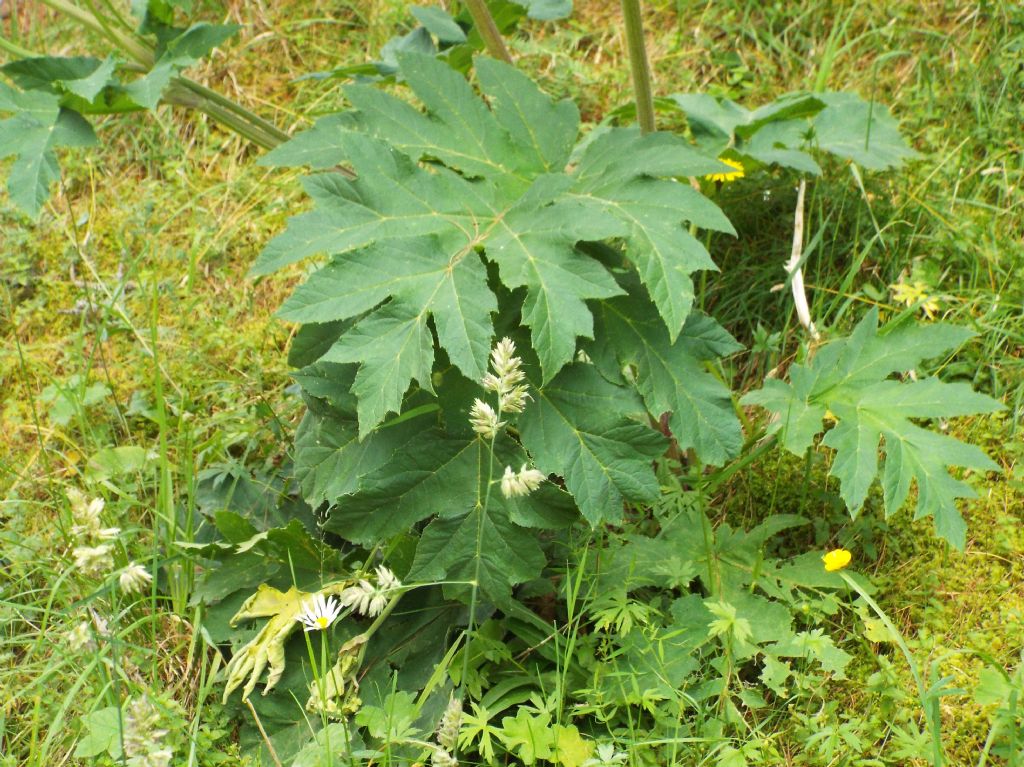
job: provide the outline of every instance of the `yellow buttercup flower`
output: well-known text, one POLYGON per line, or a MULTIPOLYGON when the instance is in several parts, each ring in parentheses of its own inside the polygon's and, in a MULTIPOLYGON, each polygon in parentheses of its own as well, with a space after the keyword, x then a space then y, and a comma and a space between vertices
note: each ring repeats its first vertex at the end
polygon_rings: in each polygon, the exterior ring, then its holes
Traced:
POLYGON ((730 182, 740 178, 744 177, 744 169, 742 164, 736 160, 725 158, 718 158, 719 161, 735 169, 734 171, 730 172, 707 174, 704 179, 715 182, 730 182))
POLYGON ((838 548, 827 552, 822 558, 826 572, 832 572, 843 569, 851 562, 852 556, 851 552, 842 548, 838 548))
POLYGON ((909 307, 921 301, 920 308, 929 319, 933 319, 940 308, 937 298, 928 295, 928 285, 920 281, 916 281, 912 283, 900 282, 889 286, 894 300, 909 307))

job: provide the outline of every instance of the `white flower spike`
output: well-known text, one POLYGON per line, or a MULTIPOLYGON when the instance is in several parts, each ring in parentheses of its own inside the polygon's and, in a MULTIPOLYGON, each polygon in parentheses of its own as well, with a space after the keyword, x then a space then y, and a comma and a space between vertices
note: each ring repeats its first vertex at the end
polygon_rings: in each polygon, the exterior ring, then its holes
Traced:
POLYGON ((113 563, 111 554, 113 547, 109 544, 102 544, 94 547, 86 546, 76 547, 72 552, 76 568, 86 575, 95 576, 106 570, 110 569, 113 563))
POLYGON ((143 566, 132 561, 122 571, 119 577, 119 583, 122 590, 128 594, 143 592, 152 582, 152 576, 143 566))
POLYGON ((505 422, 499 420, 497 415, 493 408, 488 404, 479 399, 475 399, 474 403, 470 411, 470 424, 474 431, 487 439, 493 439, 497 434, 499 429, 505 426, 505 422))
POLYGON ((508 465, 501 480, 501 491, 506 498, 528 495, 539 487, 540 483, 545 480, 545 475, 537 469, 527 469, 525 463, 517 474, 508 465))
POLYGON ((383 566, 376 567, 377 585, 372 585, 367 579, 361 579, 357 585, 345 589, 340 596, 341 605, 352 608, 354 612, 367 617, 375 617, 383 611, 389 600, 389 593, 400 588, 402 584, 390 570, 383 566))
POLYGON ((376 568, 376 572, 378 583, 378 588, 385 592, 392 591, 401 588, 402 584, 391 570, 382 565, 376 568))
POLYGON ((517 413, 522 412, 529 397, 526 386, 521 384, 525 379, 525 374, 520 370, 521 361, 515 354, 515 345, 507 336, 497 343, 491 353, 491 366, 495 372, 486 374, 480 382, 486 390, 496 392, 499 397, 499 412, 504 413, 517 413))
POLYGON ((81 621, 72 628, 66 635, 66 642, 72 652, 79 652, 88 649, 95 649, 95 643, 93 639, 92 629, 87 621, 81 621))
POLYGON ((302 623, 306 632, 324 630, 328 628, 340 614, 342 607, 334 597, 325 598, 322 594, 317 594, 311 604, 305 604, 302 612, 296 619, 302 623))

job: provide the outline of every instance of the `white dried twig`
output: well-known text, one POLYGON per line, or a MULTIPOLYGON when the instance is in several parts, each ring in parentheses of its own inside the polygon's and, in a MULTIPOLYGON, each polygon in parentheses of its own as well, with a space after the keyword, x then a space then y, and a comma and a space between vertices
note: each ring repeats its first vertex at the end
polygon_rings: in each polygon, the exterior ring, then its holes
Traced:
POLYGON ((811 319, 805 290, 802 272, 800 265, 803 249, 804 209, 804 204, 806 181, 802 178, 799 185, 794 221, 793 245, 790 258, 784 266, 785 270, 791 279, 791 287, 799 321, 807 330, 815 341, 821 337, 811 319))

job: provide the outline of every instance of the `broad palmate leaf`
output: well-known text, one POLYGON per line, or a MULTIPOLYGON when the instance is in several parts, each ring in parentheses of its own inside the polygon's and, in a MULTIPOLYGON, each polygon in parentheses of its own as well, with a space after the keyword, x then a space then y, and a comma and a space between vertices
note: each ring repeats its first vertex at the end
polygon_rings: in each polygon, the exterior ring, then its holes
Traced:
MULTIPOLYGON (((545 561, 535 535, 521 525, 548 527, 551 514, 544 509, 530 510, 531 502, 545 504, 543 498, 503 499, 495 488, 485 509, 488 443, 479 438, 452 437, 434 429, 419 433, 394 453, 390 461, 360 479, 359 490, 339 500, 324 527, 355 543, 370 544, 406 532, 419 523, 430 519, 418 542, 410 580, 472 580, 479 569, 481 587, 493 600, 508 596, 512 586, 538 576, 545 561)), ((499 460, 506 464, 518 466, 527 460, 519 447, 503 440, 495 447, 499 460)))
POLYGON ((627 365, 649 412, 657 417, 668 412, 671 433, 681 448, 694 448, 703 462, 720 466, 738 453, 742 443, 741 426, 734 411, 729 388, 706 369, 704 363, 742 348, 725 330, 709 317, 695 312, 690 314, 680 334, 673 342, 655 315, 654 308, 646 298, 631 291, 631 295, 601 302, 598 314, 599 336, 605 343, 594 343, 591 357, 613 376, 627 365), (604 357, 610 354, 614 360, 610 366, 604 357))
POLYGON ((252 270, 261 275, 316 254, 331 256, 282 307, 281 317, 304 324, 355 320, 324 356, 325 361, 360 365, 352 390, 358 398, 359 431, 363 437, 399 407, 412 381, 429 392, 436 342, 467 379, 480 380, 494 335, 492 317, 498 306, 491 279, 496 276, 513 294, 522 323, 528 327, 545 384, 575 356, 579 339, 595 336, 591 302, 623 293, 606 265, 576 247, 579 242, 621 237, 671 340, 677 337, 692 306, 691 272, 715 267, 687 223, 731 232, 731 225, 712 203, 677 178, 711 172, 722 167, 674 136, 611 128, 589 142, 570 165, 579 129, 578 111, 569 101, 554 102, 516 69, 483 57, 477 60, 476 73, 487 102, 477 96, 459 73, 432 57, 407 53, 399 58, 402 74, 426 112, 368 85, 351 85, 345 92, 355 111, 328 117, 266 158, 272 164, 330 168, 344 162, 356 173, 353 181, 331 172, 307 181, 316 209, 290 219, 288 230, 269 243, 252 270))
POLYGON ((658 498, 659 489, 651 461, 665 452, 665 439, 647 425, 634 419, 646 417, 644 406, 633 391, 606 381, 593 365, 575 364, 566 368, 552 381, 535 391, 535 399, 519 418, 522 441, 542 471, 563 476, 567 487, 585 518, 593 525, 604 523, 616 524, 622 520, 623 500, 650 503, 658 498))
POLYGON ((363 477, 387 463, 396 450, 429 425, 424 418, 410 419, 392 427, 379 430, 369 437, 359 441, 356 417, 312 402, 297 430, 295 438, 295 473, 304 499, 315 508, 326 502, 333 505, 342 497, 356 492, 363 477))
POLYGON ((948 474, 947 465, 983 471, 999 471, 999 467, 978 448, 915 424, 911 419, 942 418, 1001 410, 1001 403, 971 390, 967 383, 946 384, 933 377, 905 383, 888 378, 891 374, 908 372, 925 359, 933 358, 957 346, 973 335, 970 330, 944 325, 903 325, 879 335, 875 308, 860 322, 849 337, 834 341, 822 348, 809 364, 790 367, 790 383, 770 379, 763 388, 744 396, 743 404, 758 404, 776 413, 783 446, 799 455, 809 447, 828 415, 836 421, 821 443, 836 450, 831 474, 840 480, 842 497, 853 514, 859 511, 879 470, 879 446, 881 441, 885 455, 880 478, 887 516, 897 511, 907 500, 912 482, 917 482, 916 519, 933 515, 937 533, 961 549, 965 544, 966 527, 955 500, 976 497, 972 487, 948 474))
MULTIPOLYGON (((237 31, 237 26, 200 23, 183 30, 170 30, 157 43, 155 63, 148 73, 123 85, 116 74, 117 62, 114 58, 40 56, 14 60, 0 67, 0 71, 14 82, 20 91, 0 80, 0 114, 11 113, 9 119, 0 119, 0 159, 15 156, 8 177, 8 188, 12 201, 30 216, 36 217, 49 196, 50 186, 61 177, 55 148, 90 146, 98 143, 92 127, 81 115, 86 114, 108 114, 155 108, 164 92, 181 70, 192 65, 237 31)), ((170 4, 154 2, 170 12, 170 4)))
POLYGON ((54 149, 63 146, 88 146, 96 143, 96 137, 90 125, 79 115, 60 106, 61 96, 43 91, 30 91, 20 92, 0 82, 0 113, 9 112, 15 116, 0 121, 0 159, 11 156, 15 157, 8 176, 8 188, 12 201, 33 218, 37 216, 49 195, 50 185, 61 177, 54 149))
POLYGON ((766 164, 774 164, 819 176, 822 169, 807 151, 815 149, 857 163, 870 170, 883 170, 900 166, 905 161, 918 156, 901 135, 897 123, 885 105, 864 100, 854 93, 829 92, 809 94, 801 93, 788 94, 752 112, 728 99, 719 99, 707 94, 676 94, 671 98, 685 113, 698 144, 717 153, 728 148, 766 164))

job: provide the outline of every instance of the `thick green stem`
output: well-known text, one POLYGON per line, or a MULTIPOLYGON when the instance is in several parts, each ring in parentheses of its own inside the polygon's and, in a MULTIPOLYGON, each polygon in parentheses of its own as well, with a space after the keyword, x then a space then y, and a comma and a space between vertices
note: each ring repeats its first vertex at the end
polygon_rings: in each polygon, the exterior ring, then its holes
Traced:
POLYGON ((39 0, 45 5, 57 11, 91 29, 101 34, 140 64, 150 69, 154 64, 155 56, 153 49, 136 39, 104 23, 93 14, 80 8, 65 0, 39 0))
POLYGON ((272 149, 288 138, 281 138, 276 128, 272 134, 253 121, 206 98, 197 94, 180 83, 175 83, 167 90, 162 98, 163 103, 194 109, 203 112, 216 121, 250 141, 265 149, 272 149))
POLYGON ((484 42, 488 52, 492 57, 510 64, 514 63, 505 44, 501 34, 484 0, 463 0, 465 5, 473 19, 476 28, 484 42))
MULTIPOLYGON (((186 77, 178 76, 161 99, 166 103, 199 110, 226 127, 265 149, 271 149, 288 140, 289 136, 274 125, 233 101, 210 89, 186 77)), ((41 0, 44 4, 84 26, 97 32, 136 61, 129 67, 147 71, 154 65, 155 53, 151 47, 109 24, 94 14, 75 5, 67 0, 41 0)), ((15 46, 0 40, 0 47, 22 56, 26 52, 14 50, 15 46)))
POLYGON ((259 130, 274 143, 264 148, 271 148, 290 139, 289 135, 279 129, 272 123, 262 118, 233 101, 214 91, 186 77, 177 77, 175 82, 212 103, 236 115, 259 130))
POLYGON ((655 130, 655 120, 650 69, 646 51, 639 0, 622 0, 622 5, 626 36, 633 82, 637 116, 641 133, 648 133, 655 130))
POLYGON ((17 58, 33 58, 39 55, 10 41, 3 37, 0 37, 0 50, 5 51, 13 56, 17 58))

